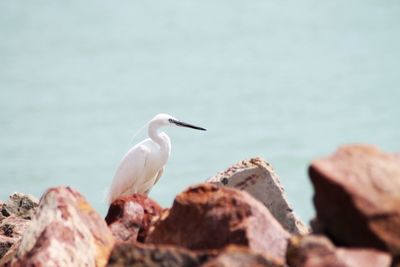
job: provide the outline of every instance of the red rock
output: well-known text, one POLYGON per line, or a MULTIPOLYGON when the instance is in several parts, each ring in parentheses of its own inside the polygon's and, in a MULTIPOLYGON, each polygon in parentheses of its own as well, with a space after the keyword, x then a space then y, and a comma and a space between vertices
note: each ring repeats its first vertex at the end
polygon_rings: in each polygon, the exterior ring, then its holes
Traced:
POLYGON ((263 253, 267 253, 274 257, 283 258, 285 252, 287 240, 289 235, 273 217, 265 206, 246 193, 233 188, 221 187, 210 183, 191 187, 177 196, 171 209, 168 216, 156 224, 154 230, 151 232, 145 242, 159 244, 172 244, 196 250, 207 249, 220 249, 229 244, 235 244, 247 246, 257 252, 263 253))
POLYGON ((350 246, 369 247, 390 251, 394 256, 400 256, 400 155, 386 153, 373 146, 365 145, 351 145, 341 147, 332 156, 314 161, 310 167, 309 172, 311 180, 315 189, 314 202, 316 208, 318 223, 323 232, 338 244, 350 246))
POLYGON ((270 164, 260 157, 256 157, 249 160, 243 160, 207 180, 209 182, 231 187, 245 191, 264 204, 275 218, 286 230, 292 234, 305 234, 309 232, 308 229, 293 211, 287 199, 284 188, 281 183, 279 178, 270 164))
POLYGON ((48 190, 41 199, 37 212, 33 218, 31 223, 25 232, 23 236, 15 257, 9 265, 13 266, 104 266, 107 262, 110 253, 114 243, 114 239, 105 222, 94 210, 78 192, 68 187, 56 187, 48 190))
POLYGON ((326 238, 322 236, 311 236, 293 236, 288 243, 287 256, 286 260, 290 267, 372 267, 389 267, 391 263, 391 258, 388 253, 372 249, 362 248, 355 248, 351 249, 337 248, 326 238))
POLYGON ((162 211, 162 209, 157 203, 146 196, 141 194, 133 194, 135 195, 120 197, 111 204, 105 219, 111 230, 115 238, 120 241, 135 241, 144 242, 146 236, 150 226, 152 219, 160 215, 162 211))
POLYGON ((147 244, 134 243, 117 243, 112 251, 107 267, 143 266, 150 267, 162 267, 166 266, 171 267, 198 267, 204 262, 208 260, 209 256, 205 253, 200 252, 196 253, 180 247, 160 245, 156 246, 147 244))
POLYGON ((201 267, 249 267, 247 266, 256 267, 282 267, 284 266, 283 262, 275 259, 264 254, 254 252, 245 247, 241 247, 233 245, 230 245, 219 254, 216 258, 209 261, 201 267))
POLYGON ((135 243, 117 243, 112 252, 107 267, 138 266, 155 267, 162 267, 166 266, 171 267, 213 267, 217 266, 222 267, 246 267, 250 266, 255 267, 283 267, 283 263, 259 253, 254 252, 245 247, 231 246, 220 251, 213 250, 197 251, 188 250, 181 247, 166 245, 156 245, 135 243))

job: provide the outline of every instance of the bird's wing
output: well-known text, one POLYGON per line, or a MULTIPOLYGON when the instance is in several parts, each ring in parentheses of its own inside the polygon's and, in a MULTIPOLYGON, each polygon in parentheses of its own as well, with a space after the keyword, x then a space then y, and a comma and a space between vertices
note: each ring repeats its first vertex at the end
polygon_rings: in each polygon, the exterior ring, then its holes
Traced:
POLYGON ((161 169, 160 170, 157 175, 157 176, 153 185, 155 185, 159 180, 163 173, 165 168, 164 167, 161 169))
POLYGON ((122 160, 117 170, 112 183, 109 194, 109 199, 110 203, 120 196, 126 194, 131 193, 135 193, 134 188, 135 190, 136 185, 141 183, 144 178, 147 161, 150 154, 151 150, 144 145, 140 144, 131 149, 127 153, 122 160))
POLYGON ((162 175, 164 171, 165 168, 164 167, 160 169, 158 173, 157 173, 153 184, 151 185, 150 186, 145 192, 146 196, 147 195, 152 187, 153 186, 156 184, 162 175))

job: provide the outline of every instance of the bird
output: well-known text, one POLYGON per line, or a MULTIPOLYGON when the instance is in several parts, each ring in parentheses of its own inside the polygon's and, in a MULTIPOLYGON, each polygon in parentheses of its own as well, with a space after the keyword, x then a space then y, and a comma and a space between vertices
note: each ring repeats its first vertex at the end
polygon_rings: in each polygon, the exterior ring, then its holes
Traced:
POLYGON ((113 178, 109 191, 108 200, 109 204, 113 203, 118 197, 139 193, 147 195, 152 187, 156 184, 162 175, 171 152, 171 144, 169 136, 164 132, 160 132, 160 128, 167 126, 174 126, 185 127, 205 131, 207 129, 183 122, 175 118, 170 115, 161 113, 157 115, 148 122, 148 138, 135 145, 125 154, 120 163, 113 178))

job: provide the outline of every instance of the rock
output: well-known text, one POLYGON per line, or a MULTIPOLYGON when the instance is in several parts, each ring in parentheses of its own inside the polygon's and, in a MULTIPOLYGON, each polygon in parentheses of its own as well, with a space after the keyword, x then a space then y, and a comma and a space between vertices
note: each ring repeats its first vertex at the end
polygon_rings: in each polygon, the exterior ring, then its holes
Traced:
POLYGON ((35 212, 36 208, 38 205, 37 200, 33 196, 27 195, 20 193, 13 193, 9 198, 9 200, 5 203, 0 201, 0 266, 4 265, 9 259, 11 255, 15 252, 15 248, 14 244, 19 244, 19 241, 25 230, 28 226, 31 218, 35 212), (12 248, 12 251, 8 251, 12 248))
POLYGON ((387 267, 391 266, 392 259, 389 253, 373 249, 366 249, 368 248, 363 249, 351 248, 350 249, 346 248, 338 248, 336 254, 338 258, 342 260, 346 267, 357 267, 361 266, 366 267, 377 267, 375 266, 383 267, 387 267))
POLYGON ((3 257, 13 245, 13 244, 18 242, 28 225, 30 221, 20 218, 13 214, 3 219, 0 223, 0 259, 4 258, 3 257))
POLYGON ((1 210, 2 212, 5 203, 0 200, 0 222, 5 218, 7 218, 2 214, 1 210))
POLYGON ((307 227, 304 224, 295 214, 288 201, 283 188, 278 177, 270 164, 261 158, 257 157, 249 160, 243 160, 207 180, 209 182, 236 188, 237 189, 245 191, 264 204, 275 218, 286 230, 292 234, 305 234, 309 232, 307 227))
POLYGON ((23 219, 15 215, 11 215, 0 222, 0 235, 1 235, 13 238, 20 238, 28 226, 30 222, 29 220, 23 219))
POLYGON ((267 253, 276 258, 283 258, 285 252, 287 240, 289 235, 273 217, 265 206, 245 192, 226 187, 220 187, 210 183, 191 187, 176 197, 168 216, 156 224, 154 228, 149 234, 145 242, 157 244, 169 244, 181 246, 191 249, 197 250, 208 249, 220 249, 229 244, 234 244, 247 246, 257 252, 263 253, 267 253))
POLYGON ((336 248, 327 238, 320 236, 311 236, 293 236, 288 243, 287 256, 287 262, 290 267, 361 267, 359 266, 368 267, 389 267, 391 263, 391 258, 389 254, 378 250, 362 248, 354 249, 350 249, 336 248))
POLYGON ((319 228, 337 244, 346 246, 371 247, 389 251, 396 257, 400 257, 400 155, 386 153, 373 146, 365 145, 350 145, 341 147, 332 155, 326 158, 315 160, 309 168, 309 174, 315 190, 314 201, 317 213, 319 228))
MULTIPOLYGON (((19 239, 13 243, 10 247, 8 247, 6 252, 0 260, 0 266, 10 266, 10 263, 11 261, 14 257, 15 256, 21 242, 21 239, 19 239)), ((1 240, 1 236, 0 238, 1 240)), ((1 244, 0 246, 1 248, 1 244)))
POLYGON ((196 253, 180 247, 160 245, 156 246, 147 244, 134 243, 117 243, 112 251, 109 261, 107 265, 109 267, 139 266, 154 267, 162 267, 166 266, 171 267, 195 267, 199 266, 204 262, 208 260, 209 256, 205 253, 196 253))
POLYGON ((231 246, 221 251, 214 250, 196 251, 191 251, 183 248, 170 245, 156 245, 135 243, 117 243, 112 251, 107 267, 133 266, 160 267, 164 266, 173 267, 195 267, 199 266, 206 267, 222 266, 233 267, 245 267, 250 266, 259 267, 283 267, 283 263, 259 253, 256 253, 244 247, 231 246))
POLYGON ((2 205, 1 206, 1 214, 5 217, 7 217, 13 214, 17 215, 19 217, 26 219, 31 219, 38 205, 38 200, 34 197, 30 195, 26 194, 19 193, 15 193, 10 196, 8 201, 2 205))
POLYGON ((255 267, 282 267, 285 265, 281 262, 273 258, 268 257, 265 255, 258 253, 256 253, 246 248, 232 245, 230 245, 214 259, 213 259, 201 266, 204 267, 246 267, 250 266, 255 267))
POLYGON ((135 195, 120 197, 111 204, 105 219, 110 228, 115 238, 120 241, 137 241, 144 242, 151 223, 152 219, 160 215, 162 211, 162 209, 157 203, 146 196, 141 194, 133 194, 135 195))
POLYGON ((21 240, 21 243, 10 265, 15 267, 24 266, 104 266, 107 262, 110 253, 114 243, 113 237, 105 222, 93 209, 78 192, 68 187, 59 187, 49 189, 42 197, 37 212, 33 218, 32 222, 26 230, 21 240))
POLYGON ((3 257, 15 242, 16 240, 13 238, 8 237, 6 236, 0 235, 0 259, 4 258, 3 257))

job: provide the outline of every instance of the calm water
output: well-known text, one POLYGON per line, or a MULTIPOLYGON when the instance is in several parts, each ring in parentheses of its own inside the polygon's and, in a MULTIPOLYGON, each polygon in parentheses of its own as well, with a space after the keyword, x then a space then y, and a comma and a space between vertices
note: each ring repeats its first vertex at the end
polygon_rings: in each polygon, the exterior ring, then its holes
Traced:
MULTIPOLYGON (((166 129, 173 142, 173 151, 165 173, 150 195, 165 206, 170 205, 175 195, 191 184, 200 182, 239 160, 259 155, 268 160, 276 169, 296 210, 307 221, 314 213, 311 202, 312 190, 306 172, 311 159, 330 153, 341 143, 366 142, 376 144, 388 151, 400 151, 400 1, 322 1, 318 0, 296 1, 186 1, 0 1, 0 199, 5 199, 13 190, 39 195, 50 186, 69 185, 83 193, 100 213, 105 214, 106 205, 103 201, 105 188, 109 185, 119 160, 129 147, 130 138, 145 122, 161 111, 181 119, 208 128, 206 133, 182 129, 166 129)), ((133 142, 138 142, 146 133, 142 133, 133 142)))

